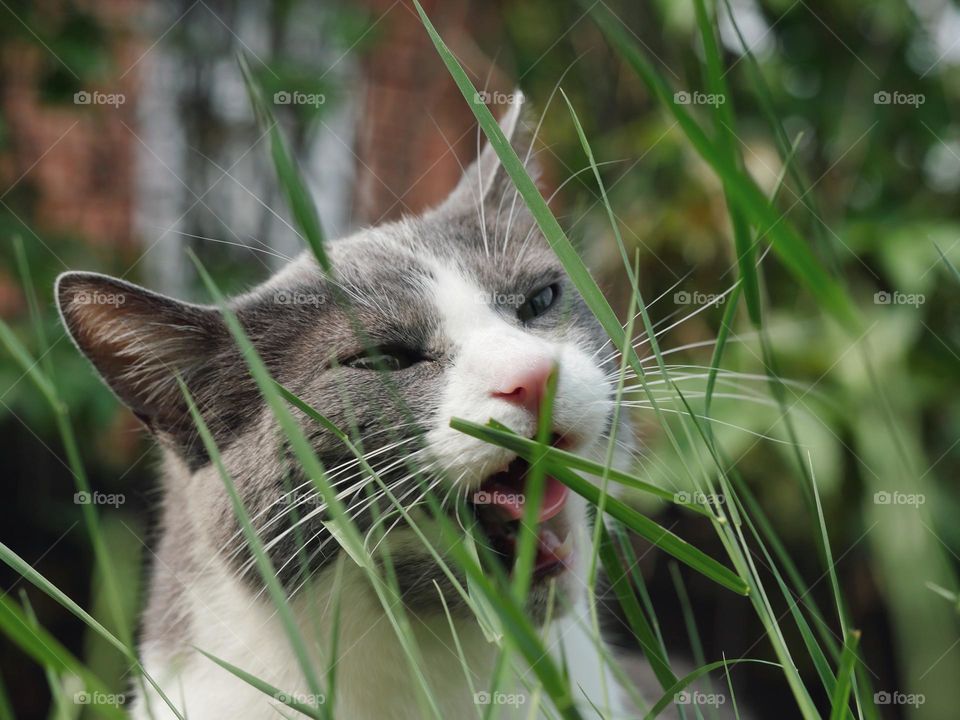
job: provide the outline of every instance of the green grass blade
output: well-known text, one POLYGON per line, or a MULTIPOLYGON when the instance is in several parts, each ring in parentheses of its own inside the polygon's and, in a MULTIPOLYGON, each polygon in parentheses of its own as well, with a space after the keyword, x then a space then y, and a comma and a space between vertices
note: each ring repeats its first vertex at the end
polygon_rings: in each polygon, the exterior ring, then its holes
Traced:
POLYGON ((324 247, 324 235, 315 204, 298 167, 287 147, 271 109, 250 69, 245 57, 239 53, 238 60, 247 90, 258 122, 265 132, 269 133, 272 160, 282 189, 295 220, 312 252, 324 270, 329 271, 331 266, 324 247))
POLYGON ((936 243, 934 244, 942 261, 950 271, 955 280, 960 284, 960 271, 950 260, 936 243))
MULTIPOLYGON (((723 65, 713 24, 708 16, 704 0, 695 0, 694 4, 704 50, 710 93, 724 100, 713 105, 714 124, 720 149, 725 155, 728 163, 737 167, 742 167, 736 136, 732 98, 724 78, 723 65)), ((738 206, 734 203, 725 190, 728 212, 730 217, 736 255, 745 299, 750 319, 755 326, 761 326, 762 320, 758 273, 756 265, 756 244, 752 242, 749 224, 738 206)))
MULTIPOLYGON (((677 494, 641 480, 632 475, 557 448, 548 447, 542 450, 544 462, 551 466, 559 466, 581 471, 600 477, 606 472, 610 479, 624 486, 676 504, 698 514, 709 514, 699 505, 677 501, 677 494)), ((506 427, 492 421, 490 425, 481 425, 457 418, 453 418, 450 424, 453 428, 509 449, 521 455, 528 460, 539 451, 536 442, 516 434, 506 427)))
POLYGON ((844 646, 837 675, 837 682, 831 698, 831 707, 830 720, 840 720, 848 714, 849 710, 848 703, 853 675, 854 666, 857 661, 857 647, 860 637, 860 631, 852 631, 847 634, 847 639, 844 646))
POLYGON ((12 705, 9 699, 9 694, 2 676, 0 674, 0 720, 15 720, 12 705))
POLYGON ((194 402, 193 398, 183 381, 178 376, 177 381, 204 446, 226 489, 236 518, 240 524, 244 538, 254 558, 269 595, 274 605, 298 663, 312 694, 316 697, 323 695, 316 672, 285 592, 277 578, 276 571, 265 550, 233 481, 223 462, 213 437, 194 402))
POLYGON ((530 461, 530 467, 524 487, 525 497, 523 507, 523 515, 518 535, 516 558, 513 569, 513 588, 516 600, 522 601, 527 595, 532 579, 536 546, 538 535, 538 520, 543 501, 545 486, 545 475, 544 450, 548 447, 553 423, 553 406, 558 380, 558 369, 556 364, 549 374, 544 395, 539 412, 539 419, 536 439, 537 451, 530 461))
POLYGON ((665 690, 677 682, 677 678, 672 671, 655 633, 638 602, 631 583, 630 575, 626 572, 613 544, 612 539, 603 522, 598 518, 596 522, 600 527, 600 539, 597 549, 600 559, 630 627, 637 641, 645 655, 657 679, 665 690))
MULTIPOLYGON (((289 693, 279 689, 244 670, 199 648, 195 649, 216 664, 266 695, 271 697, 280 703, 308 717, 318 720, 323 720, 324 716, 320 709, 309 704, 298 701, 293 693, 289 693)), ((326 702, 326 696, 319 696, 314 698, 315 702, 322 704, 326 702)))
MULTIPOLYGON (((717 583, 742 595, 748 595, 749 589, 737 574, 661 526, 614 497, 606 497, 606 513, 622 522, 627 527, 658 547, 717 583)), ((594 505, 600 502, 601 490, 595 485, 563 466, 551 464, 547 460, 551 474, 594 505)), ((454 418, 450 424, 454 429, 482 440, 503 446, 500 441, 503 431, 454 418)))
MULTIPOLYGON (((39 625, 33 626, 26 614, 9 597, 0 597, 0 628, 13 643, 40 665, 51 669, 58 674, 70 673, 81 679, 88 691, 109 694, 106 685, 75 657, 51 634, 39 625)), ((127 714, 115 706, 101 703, 97 708, 103 717, 123 719, 127 714)))
POLYGON ((22 577, 53 599, 83 622, 126 657, 138 672, 146 679, 177 718, 183 720, 183 717, 160 687, 141 665, 135 653, 129 646, 119 639, 87 612, 7 546, 0 542, 0 559, 14 570, 22 577))
POLYGON ((952 592, 949 590, 935 583, 927 581, 926 587, 931 591, 955 605, 956 610, 960 615, 960 594, 952 592))
POLYGON ((768 237, 774 250, 793 275, 809 288, 815 299, 845 327, 854 332, 859 330, 861 323, 858 313, 843 290, 822 267, 795 229, 770 203, 750 177, 729 162, 724 155, 681 104, 673 102, 672 90, 666 81, 645 57, 635 41, 623 28, 619 19, 601 2, 590 6, 591 15, 611 44, 645 83, 653 94, 668 108, 694 148, 719 176, 731 198, 755 227, 758 234, 757 241, 768 237))
POLYGON ((716 661, 698 668, 682 678, 669 688, 653 707, 649 713, 644 716, 644 720, 653 720, 675 701, 676 696, 697 679, 716 669, 744 663, 753 663, 766 665, 774 667, 783 667, 777 663, 763 660, 747 658, 716 661))
POLYGON ((714 389, 722 358, 735 317, 742 285, 737 284, 728 298, 726 307, 722 316, 711 360, 705 389, 704 404, 704 415, 709 416, 714 389))

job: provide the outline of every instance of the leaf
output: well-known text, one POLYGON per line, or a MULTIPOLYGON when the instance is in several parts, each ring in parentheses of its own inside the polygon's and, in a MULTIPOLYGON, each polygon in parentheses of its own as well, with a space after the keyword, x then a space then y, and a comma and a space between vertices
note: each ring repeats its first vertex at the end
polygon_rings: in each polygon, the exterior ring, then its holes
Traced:
MULTIPOLYGON (((607 496, 605 509, 607 513, 650 542, 712 580, 742 595, 749 594, 749 588, 737 574, 661 526, 615 498, 607 496)), ((597 486, 573 472, 567 467, 551 463, 545 458, 552 476, 595 505, 600 501, 601 491, 597 486)), ((499 440, 504 432, 455 418, 449 423, 454 429, 477 438, 506 447, 499 440)))
POLYGON ((857 661, 857 654, 856 650, 860 637, 860 631, 852 631, 847 634, 847 639, 844 645, 837 676, 837 682, 831 698, 831 708, 830 720, 840 720, 848 714, 849 710, 848 703, 854 666, 857 661))

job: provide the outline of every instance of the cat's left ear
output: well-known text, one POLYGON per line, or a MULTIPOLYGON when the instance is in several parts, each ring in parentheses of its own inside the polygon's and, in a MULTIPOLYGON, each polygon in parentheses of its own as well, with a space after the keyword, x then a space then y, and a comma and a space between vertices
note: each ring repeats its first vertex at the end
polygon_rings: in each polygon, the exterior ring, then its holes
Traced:
MULTIPOLYGON (((480 204, 495 205, 499 203, 505 192, 510 191, 512 196, 514 185, 492 145, 487 141, 477 159, 467 168, 458 184, 441 206, 445 210, 475 211, 480 204)), ((499 121, 500 128, 526 169, 527 173, 537 182, 539 173, 533 146, 534 124, 526 107, 525 95, 518 88, 511 94, 496 93, 493 97, 503 97, 508 101, 506 111, 499 121)))
POLYGON ((186 384, 209 427, 219 441, 222 432, 231 430, 235 416, 246 404, 234 394, 243 386, 240 377, 232 377, 243 364, 217 309, 181 302, 118 279, 94 273, 68 272, 57 278, 55 294, 64 325, 75 343, 122 402, 129 407, 154 435, 189 459, 202 447, 185 399, 177 382, 178 377, 186 384))

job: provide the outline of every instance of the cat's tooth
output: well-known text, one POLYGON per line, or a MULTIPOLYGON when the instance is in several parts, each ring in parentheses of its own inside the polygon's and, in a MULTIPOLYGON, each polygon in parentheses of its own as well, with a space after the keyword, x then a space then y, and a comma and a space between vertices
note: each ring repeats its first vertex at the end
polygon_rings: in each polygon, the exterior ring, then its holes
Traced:
POLYGON ((563 542, 551 550, 554 556, 561 560, 565 559, 571 555, 573 550, 573 534, 571 530, 567 535, 563 542))

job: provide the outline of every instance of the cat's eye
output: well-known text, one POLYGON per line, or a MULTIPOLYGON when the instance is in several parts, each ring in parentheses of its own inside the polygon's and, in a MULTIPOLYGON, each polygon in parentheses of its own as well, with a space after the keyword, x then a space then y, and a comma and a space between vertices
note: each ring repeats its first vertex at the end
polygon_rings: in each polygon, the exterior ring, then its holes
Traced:
POLYGON ((407 348, 391 346, 383 346, 374 348, 341 361, 340 365, 358 370, 373 371, 379 370, 394 371, 403 370, 425 359, 416 352, 407 348))
POLYGON ((531 296, 518 308, 517 315, 522 322, 527 322, 545 313, 556 301, 559 296, 559 286, 556 284, 552 284, 538 290, 531 296))

